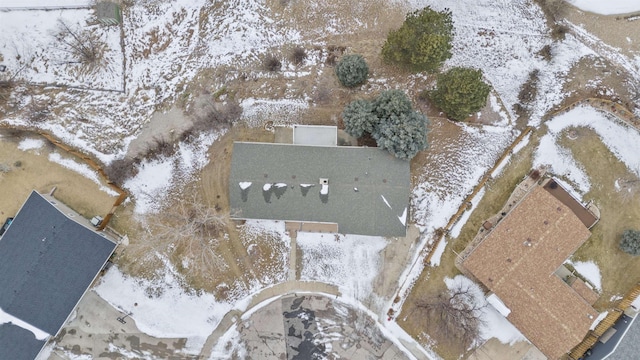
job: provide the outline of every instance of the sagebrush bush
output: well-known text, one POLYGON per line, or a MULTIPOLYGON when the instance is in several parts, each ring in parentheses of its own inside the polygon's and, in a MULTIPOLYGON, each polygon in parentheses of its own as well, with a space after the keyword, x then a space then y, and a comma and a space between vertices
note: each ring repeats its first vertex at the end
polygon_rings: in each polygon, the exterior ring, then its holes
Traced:
POLYGON ((281 68, 282 64, 280 60, 274 55, 272 54, 268 54, 270 55, 267 55, 263 63, 264 66, 266 70, 273 72, 279 71, 281 68))
POLYGON ((307 56, 307 54, 304 48, 300 47, 296 47, 292 52, 291 55, 291 59, 292 63, 296 65, 300 65, 306 60, 307 56))
POLYGON ((346 87, 352 88, 361 85, 366 82, 369 73, 369 69, 367 63, 361 55, 353 54, 355 55, 345 55, 336 66, 336 74, 341 84, 346 87))

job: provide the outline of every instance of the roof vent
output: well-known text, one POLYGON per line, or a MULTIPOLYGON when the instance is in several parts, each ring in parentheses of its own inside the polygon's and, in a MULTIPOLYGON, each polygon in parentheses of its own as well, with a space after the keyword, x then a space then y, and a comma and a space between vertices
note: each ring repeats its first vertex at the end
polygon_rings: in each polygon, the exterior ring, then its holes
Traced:
POLYGON ((329 183, 329 179, 327 178, 320 178, 319 180, 319 184, 324 185, 328 185, 329 183))

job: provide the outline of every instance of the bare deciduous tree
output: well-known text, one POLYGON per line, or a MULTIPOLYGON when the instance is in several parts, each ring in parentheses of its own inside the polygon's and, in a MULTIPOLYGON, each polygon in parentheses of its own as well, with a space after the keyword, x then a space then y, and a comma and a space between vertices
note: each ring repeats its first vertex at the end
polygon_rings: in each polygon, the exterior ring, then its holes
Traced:
POLYGON ((176 202, 173 206, 147 218, 147 234, 133 250, 135 254, 149 254, 158 255, 171 259, 186 271, 186 275, 198 276, 216 273, 226 269, 227 265, 221 255, 216 251, 220 240, 225 238, 229 217, 229 213, 220 213, 215 208, 204 205, 195 195, 183 198, 176 202))
POLYGON ((62 20, 58 20, 58 32, 55 37, 63 45, 61 50, 70 54, 75 58, 75 62, 77 62, 91 66, 96 66, 103 57, 104 52, 106 48, 106 44, 95 31, 84 29, 84 30, 72 27, 62 20))
POLYGON ((479 327, 484 322, 480 317, 482 310, 487 304, 479 304, 474 298, 472 291, 468 285, 459 284, 447 292, 433 297, 419 300, 415 302, 416 311, 426 316, 430 322, 429 326, 431 331, 436 331, 442 338, 449 339, 457 339, 456 343, 467 349, 480 339, 479 327))

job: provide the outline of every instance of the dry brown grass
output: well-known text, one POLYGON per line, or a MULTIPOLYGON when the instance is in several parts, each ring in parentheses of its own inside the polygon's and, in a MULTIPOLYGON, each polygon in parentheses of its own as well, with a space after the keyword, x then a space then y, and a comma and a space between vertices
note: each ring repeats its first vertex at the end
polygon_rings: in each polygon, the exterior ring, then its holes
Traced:
POLYGON ((447 291, 444 281, 445 277, 451 278, 461 273, 455 266, 455 252, 461 252, 473 238, 484 221, 495 214, 501 209, 515 187, 530 170, 532 162, 532 154, 538 141, 534 133, 532 138, 527 146, 511 158, 509 163, 498 178, 487 181, 486 190, 484 196, 463 227, 457 239, 448 238, 448 245, 441 259, 440 265, 436 267, 426 267, 409 294, 398 320, 401 325, 409 334, 418 339, 424 339, 426 333, 435 344, 434 348, 440 356, 446 359, 457 359, 462 355, 466 354, 465 349, 461 349, 459 343, 453 339, 440 336, 432 324, 438 320, 413 316, 415 312, 415 301, 436 296, 441 293, 447 291))
MULTIPOLYGON (((11 171, 0 175, 0 195, 2 202, 0 209, 1 216, 13 216, 17 212, 32 190, 47 193, 56 187, 54 196, 86 218, 90 218, 96 215, 107 215, 117 197, 112 196, 101 190, 98 184, 78 173, 68 169, 56 163, 49 161, 48 156, 54 149, 52 145, 37 149, 26 151, 19 150, 17 146, 22 137, 14 137, 9 135, 4 137, 0 143, 0 164, 5 164, 11 167, 11 171)), ((57 151, 65 158, 69 157, 78 162, 82 161, 63 152, 57 151)), ((106 183, 101 184, 107 188, 106 183)))
MULTIPOLYGON (((130 208, 123 208, 117 215, 114 222, 116 229, 124 231, 133 231, 136 236, 130 236, 131 245, 124 249, 124 254, 118 261, 132 275, 149 278, 155 275, 156 270, 163 267, 161 257, 169 259, 185 278, 187 284, 191 287, 211 292, 219 298, 231 298, 246 289, 257 281, 266 285, 282 278, 283 268, 282 253, 287 254, 286 244, 280 242, 269 234, 248 234, 234 222, 225 220, 224 226, 216 230, 215 236, 206 236, 206 241, 193 241, 185 234, 185 241, 157 242, 153 234, 158 228, 149 225, 154 222, 153 217, 146 219, 148 230, 143 230, 139 223, 127 221, 127 217, 132 215, 130 208), (215 254, 215 258, 201 258, 193 250, 203 244, 205 250, 215 254), (215 263, 215 270, 208 266, 196 266, 199 260, 203 265, 215 263), (148 236, 148 231, 152 233, 152 238, 148 236)), ((174 200, 168 203, 158 218, 163 218, 163 222, 172 223, 171 214, 180 207, 189 208, 181 199, 195 199, 212 214, 218 214, 225 217, 229 215, 228 185, 233 141, 250 141, 273 142, 274 134, 259 128, 250 128, 239 126, 232 128, 212 145, 209 151, 210 162, 201 172, 198 180, 188 185, 179 193, 172 196, 174 200)), ((169 224, 177 226, 181 224, 169 224)))
POLYGON ((577 128, 578 139, 573 141, 568 139, 566 135, 561 137, 560 143, 571 150, 576 161, 580 163, 590 177, 591 189, 584 197, 585 201, 594 200, 601 213, 601 219, 592 229, 592 235, 587 241, 574 255, 575 260, 591 260, 596 262, 601 271, 603 291, 601 296, 595 306, 599 310, 605 309, 612 305, 609 299, 614 295, 623 295, 635 284, 640 280, 640 257, 634 257, 619 250, 618 246, 622 232, 629 228, 638 228, 640 223, 640 193, 628 194, 616 190, 614 181, 622 179, 639 180, 611 152, 602 142, 593 130, 586 128, 577 128))

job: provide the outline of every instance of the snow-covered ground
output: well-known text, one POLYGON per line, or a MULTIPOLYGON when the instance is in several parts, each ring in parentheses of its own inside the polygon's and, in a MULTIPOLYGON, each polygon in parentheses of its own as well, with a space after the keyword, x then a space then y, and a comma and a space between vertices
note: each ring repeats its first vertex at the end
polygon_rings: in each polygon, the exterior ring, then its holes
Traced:
POLYGON ((578 273, 584 277, 588 281, 599 291, 602 291, 602 284, 601 273, 599 267, 592 261, 583 261, 585 262, 578 261, 574 261, 569 259, 565 262, 572 265, 578 273))
POLYGON ((483 341, 492 338, 496 338, 501 342, 505 344, 512 344, 519 341, 526 341, 526 338, 502 315, 492 306, 488 304, 483 292, 479 286, 471 280, 462 275, 458 275, 452 279, 446 277, 445 282, 449 290, 458 288, 469 289, 473 297, 474 303, 480 306, 484 306, 480 312, 480 317, 482 321, 480 328, 480 335, 483 341))
POLYGON ((120 42, 120 32, 118 27, 87 24, 93 20, 93 10, 85 8, 83 9, 45 10, 12 10, 8 12, 0 12, 4 29, 0 34, 0 53, 3 59, 0 63, 6 66, 11 73, 19 73, 19 77, 33 83, 56 84, 95 89, 116 90, 123 91, 123 65, 124 57, 120 42), (76 36, 80 38, 90 31, 97 40, 97 44, 106 46, 103 54, 98 60, 94 69, 88 70, 79 57, 75 55, 74 49, 81 45, 88 46, 88 42, 78 42, 72 37, 76 36), (63 29, 65 24, 73 34, 68 34, 63 42, 57 38, 63 29))
POLYGON ((542 137, 534 158, 534 166, 549 165, 552 172, 557 175, 565 177, 583 194, 589 191, 591 186, 588 176, 580 166, 573 158, 570 151, 557 144, 558 138, 565 129, 573 127, 587 127, 593 129, 600 137, 602 141, 612 152, 616 157, 626 165, 630 172, 640 176, 640 157, 636 154, 640 153, 640 142, 637 141, 639 134, 637 130, 623 124, 612 116, 588 106, 581 106, 555 117, 546 123, 549 132, 542 137))
POLYGON ((388 243, 385 238, 365 236, 313 233, 299 232, 296 241, 302 252, 302 261, 301 280, 310 280, 330 283, 338 286, 341 292, 360 301, 368 300, 373 288, 372 284, 379 271, 381 258, 380 253, 388 243))
POLYGON ((139 214, 152 213, 160 209, 172 189, 178 189, 193 179, 196 172, 204 167, 208 162, 208 149, 215 140, 224 133, 212 133, 201 135, 190 143, 179 143, 177 152, 171 157, 152 160, 145 160, 139 165, 137 174, 123 184, 135 197, 135 212, 139 214))
MULTIPOLYGON (((423 233, 425 238, 431 238, 430 234, 438 228, 444 228, 466 197, 470 193, 481 178, 494 164, 503 151, 507 148, 517 135, 510 127, 501 127, 485 126, 481 128, 460 124, 460 134, 453 142, 448 138, 445 143, 439 143, 436 138, 430 147, 444 148, 452 152, 444 152, 432 153, 428 156, 435 156, 430 166, 426 167, 420 177, 420 181, 414 189, 412 194, 413 218, 423 233)), ((439 264, 439 256, 433 256, 432 263, 439 264)), ((444 250, 444 240, 439 246, 444 250)), ((438 255, 443 252, 439 250, 438 255)))
POLYGON ((125 313, 130 313, 138 328, 145 333, 155 337, 164 338, 184 337, 188 338, 187 347, 189 352, 198 353, 204 342, 218 324, 224 315, 232 308, 231 304, 218 302, 211 294, 190 292, 185 291, 180 277, 176 272, 167 271, 163 276, 152 281, 137 278, 133 278, 123 274, 117 267, 112 267, 105 275, 94 289, 98 294, 112 305, 125 313))
POLYGON ((582 10, 604 15, 622 14, 636 12, 640 12, 640 0, 609 0, 605 1, 599 0, 566 0, 571 4, 582 10))

